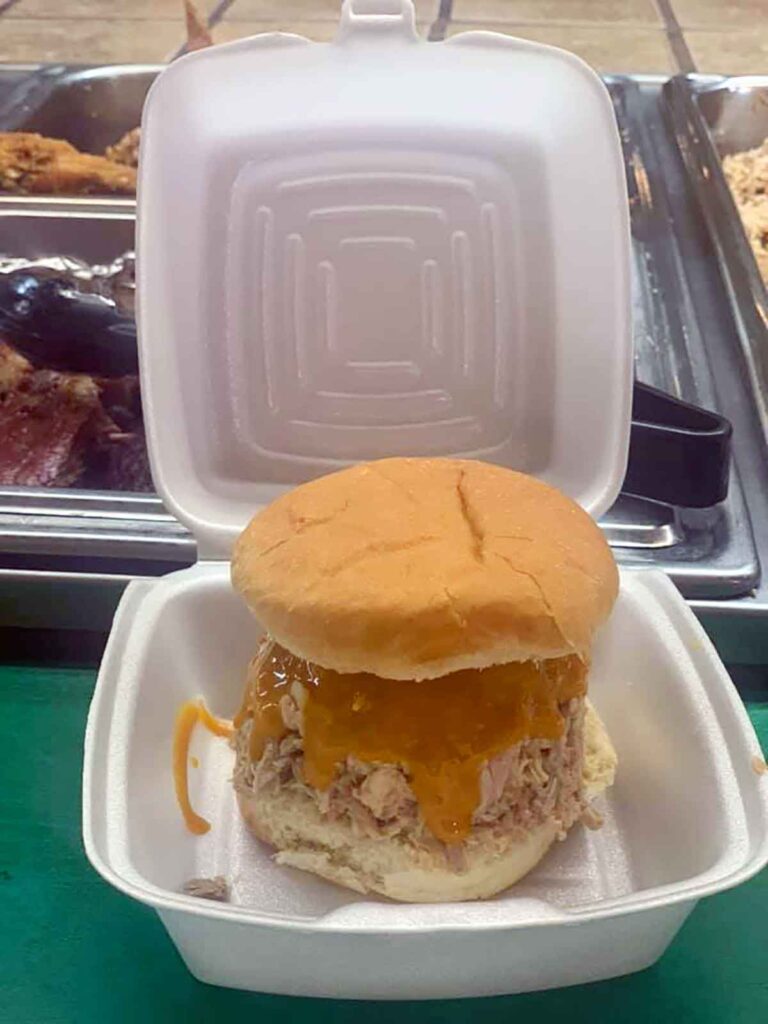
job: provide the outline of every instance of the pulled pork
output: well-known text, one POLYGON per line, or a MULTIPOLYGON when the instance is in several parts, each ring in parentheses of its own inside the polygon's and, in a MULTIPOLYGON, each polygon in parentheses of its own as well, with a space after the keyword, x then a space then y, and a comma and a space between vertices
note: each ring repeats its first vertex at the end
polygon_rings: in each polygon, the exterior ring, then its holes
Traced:
POLYGON ((726 156, 723 161, 724 173, 742 219, 746 233, 764 280, 768 283, 768 137, 757 147, 751 150, 726 156))
POLYGON ((280 710, 287 733, 281 740, 269 739, 261 759, 254 763, 249 756, 250 718, 245 721, 235 737, 236 760, 234 783, 241 792, 259 794, 289 787, 300 790, 314 801, 321 813, 331 821, 348 820, 357 836, 374 837, 398 837, 416 846, 445 854, 448 863, 457 870, 462 869, 465 849, 475 842, 519 837, 550 820, 556 821, 560 840, 587 809, 582 779, 585 700, 574 699, 559 705, 566 724, 563 734, 558 740, 528 739, 485 762, 480 774, 480 800, 474 814, 472 831, 463 844, 444 845, 426 828, 405 770, 397 765, 363 762, 351 756, 338 766, 331 786, 320 792, 307 784, 304 777, 300 685, 295 683, 293 695, 281 697, 280 710))

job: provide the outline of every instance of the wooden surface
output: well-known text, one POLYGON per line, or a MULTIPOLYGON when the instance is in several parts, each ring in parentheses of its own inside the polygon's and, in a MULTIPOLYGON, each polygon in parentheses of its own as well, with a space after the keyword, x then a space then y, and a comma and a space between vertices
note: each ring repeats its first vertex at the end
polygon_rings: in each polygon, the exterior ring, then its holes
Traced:
MULTIPOLYGON (((768 10, 765 0, 415 0, 417 24, 421 34, 437 41, 458 31, 488 29, 559 46, 574 51, 601 71, 670 73, 695 70, 739 74, 768 73, 768 10)), ((185 37, 182 0, 0 0, 0 61, 80 62, 89 63, 156 62, 169 59, 180 51, 185 37)), ((264 32, 292 31, 322 42, 334 36, 342 0, 196 0, 197 9, 210 21, 215 42, 220 43, 264 32)))

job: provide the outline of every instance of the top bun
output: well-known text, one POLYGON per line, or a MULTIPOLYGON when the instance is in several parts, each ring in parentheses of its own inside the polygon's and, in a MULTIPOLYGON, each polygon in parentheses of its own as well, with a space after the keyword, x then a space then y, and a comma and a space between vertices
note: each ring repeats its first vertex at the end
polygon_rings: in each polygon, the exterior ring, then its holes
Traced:
POLYGON ((233 583, 272 638, 297 656, 342 673, 367 672, 387 678, 416 680, 513 661, 588 653, 594 630, 607 618, 617 594, 618 574, 612 554, 596 523, 571 499, 534 477, 470 459, 393 458, 359 465, 317 479, 286 493, 253 518, 235 545, 232 566, 233 583))

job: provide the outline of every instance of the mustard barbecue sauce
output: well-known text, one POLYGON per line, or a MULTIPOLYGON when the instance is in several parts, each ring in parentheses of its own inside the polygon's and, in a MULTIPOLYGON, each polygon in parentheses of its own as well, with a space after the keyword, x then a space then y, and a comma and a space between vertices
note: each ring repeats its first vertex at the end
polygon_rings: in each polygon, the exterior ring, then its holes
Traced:
POLYGON ((480 797, 480 769, 486 760, 527 738, 556 739, 562 735, 565 723, 557 705, 586 693, 588 666, 575 655, 540 661, 515 662, 479 670, 465 670, 422 682, 383 679, 370 674, 341 674, 304 661, 274 643, 269 643, 252 663, 242 707, 233 721, 236 729, 249 717, 253 719, 249 751, 253 760, 259 760, 269 737, 278 739, 287 733, 280 712, 280 699, 296 680, 305 687, 304 718, 304 775, 308 783, 320 791, 330 786, 337 766, 350 754, 365 762, 384 762, 404 767, 427 826, 437 838, 447 843, 461 841, 471 830, 472 816, 480 797))

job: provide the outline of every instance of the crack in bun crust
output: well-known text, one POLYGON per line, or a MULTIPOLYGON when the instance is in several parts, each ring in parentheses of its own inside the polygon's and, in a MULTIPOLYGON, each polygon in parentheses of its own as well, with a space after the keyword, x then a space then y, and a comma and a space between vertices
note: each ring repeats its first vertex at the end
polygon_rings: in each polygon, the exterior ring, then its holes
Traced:
POLYGON ((357 465, 319 478, 284 494, 254 518, 236 543, 232 564, 233 584, 272 638, 298 656, 339 672, 369 672, 386 678, 419 680, 510 661, 588 653, 594 630, 607 618, 619 588, 614 558, 598 526, 573 500, 531 476, 475 460, 396 458, 357 465))

